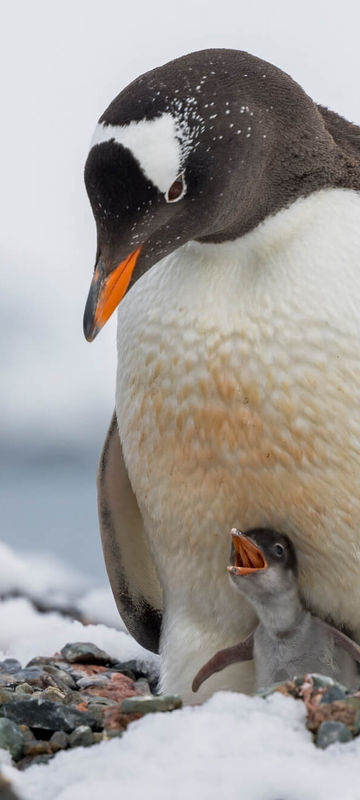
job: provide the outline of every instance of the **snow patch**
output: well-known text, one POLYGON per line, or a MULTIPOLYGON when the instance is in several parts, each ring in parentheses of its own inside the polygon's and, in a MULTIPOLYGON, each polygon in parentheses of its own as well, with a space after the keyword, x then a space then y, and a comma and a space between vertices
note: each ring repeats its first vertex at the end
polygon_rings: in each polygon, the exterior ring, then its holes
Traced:
POLYGON ((220 796, 230 800, 261 800, 273 798, 331 800, 353 800, 358 782, 358 762, 360 754, 360 738, 351 744, 334 746, 325 751, 316 749, 304 724, 304 705, 300 702, 276 694, 265 700, 224 692, 216 695, 203 706, 188 708, 166 714, 154 714, 133 723, 122 738, 94 746, 61 753, 47 765, 34 765, 22 774, 7 765, 3 770, 26 800, 96 800, 100 797, 146 798, 150 800, 182 800, 186 797, 195 797, 199 800, 218 800, 220 796))
POLYGON ((19 555, 7 545, 0 541, 0 596, 12 593, 20 593, 28 596, 36 600, 41 600, 61 606, 68 604, 70 598, 72 599, 84 591, 88 586, 88 580, 81 573, 50 555, 43 554, 39 555, 32 553, 23 553, 19 555))
POLYGON ((143 648, 128 634, 100 624, 96 625, 91 624, 85 625, 78 621, 69 619, 55 612, 44 614, 37 612, 27 599, 18 598, 0 602, 0 660, 7 657, 16 657, 23 666, 32 658, 39 655, 45 656, 51 655, 62 648, 67 642, 84 641, 91 641, 115 658, 121 660, 136 659, 145 660, 156 666, 158 657, 143 648))

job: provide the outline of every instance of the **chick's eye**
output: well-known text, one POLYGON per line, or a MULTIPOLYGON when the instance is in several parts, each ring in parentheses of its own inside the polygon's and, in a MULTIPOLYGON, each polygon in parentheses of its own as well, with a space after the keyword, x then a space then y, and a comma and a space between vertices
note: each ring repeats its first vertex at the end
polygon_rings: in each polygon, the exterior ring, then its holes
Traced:
POLYGON ((273 552, 279 557, 281 557, 283 555, 284 551, 284 547, 282 544, 278 543, 276 543, 273 547, 273 552))
POLYGON ((177 201, 181 199, 184 195, 186 190, 186 186, 183 172, 177 176, 177 177, 172 184, 166 193, 165 198, 167 202, 172 203, 177 201))

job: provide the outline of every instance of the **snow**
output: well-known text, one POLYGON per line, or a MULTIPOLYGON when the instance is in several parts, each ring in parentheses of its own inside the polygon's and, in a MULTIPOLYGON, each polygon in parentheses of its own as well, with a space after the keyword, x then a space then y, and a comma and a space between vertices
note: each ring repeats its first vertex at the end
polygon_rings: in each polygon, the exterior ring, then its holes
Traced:
POLYGON ((141 647, 127 633, 101 624, 93 625, 84 625, 78 621, 69 619, 55 612, 46 613, 38 613, 27 599, 17 598, 4 601, 0 603, 0 659, 7 657, 16 657, 23 665, 36 655, 51 655, 63 647, 67 642, 80 641, 91 641, 107 652, 113 657, 123 660, 135 658, 156 664, 158 657, 141 647))
POLYGON ((49 554, 43 554, 39 557, 30 552, 19 555, 7 545, 0 541, 0 595, 21 592, 34 599, 63 606, 75 595, 79 593, 87 587, 89 581, 81 573, 62 563, 49 554))
POLYGON ((346 745, 334 745, 326 751, 317 750, 304 726, 304 705, 298 701, 274 695, 265 700, 227 692, 217 694, 201 707, 187 708, 167 714, 150 715, 132 724, 122 738, 102 743, 91 748, 60 753, 47 765, 34 765, 22 774, 6 765, 4 771, 25 800, 95 800, 101 796, 156 800, 176 800, 195 797, 199 800, 239 800, 276 800, 281 797, 290 800, 354 800, 354 786, 358 784, 358 760, 360 756, 360 739, 346 745))
MULTIPOLYGON (((358 783, 358 766, 360 755, 360 737, 345 745, 333 745, 325 751, 316 749, 305 726, 305 709, 302 702, 276 694, 265 699, 220 691, 202 706, 188 707, 171 713, 150 715, 132 724, 121 739, 113 739, 87 749, 81 748, 60 753, 46 765, 33 765, 22 773, 13 766, 8 752, 0 749, 1 768, 23 800, 97 800, 101 796, 130 798, 134 800, 180 800, 187 797, 203 800, 239 800, 332 800, 355 800, 354 788, 358 783)), ((8 656, 17 658, 24 664, 35 655, 50 655, 70 641, 92 641, 115 658, 145 660, 157 669, 158 657, 141 648, 127 633, 103 624, 84 625, 53 612, 40 614, 27 599, 20 597, 0 601, 0 659, 8 656)), ((10 549, 0 545, 0 583, 28 592, 36 589, 38 600, 48 598, 50 580, 40 579, 46 562, 39 558, 31 579, 26 570, 29 557, 16 556, 10 549)), ((83 611, 93 617, 115 621, 109 590, 90 590, 81 597, 83 611)), ((62 578, 66 591, 73 591, 74 574, 53 562, 51 574, 55 590, 62 578)))
POLYGON ((82 596, 77 602, 76 606, 82 614, 94 623, 103 623, 110 627, 126 630, 115 604, 111 589, 107 587, 92 588, 82 596))
POLYGON ((119 615, 110 587, 106 586, 92 587, 89 577, 50 554, 26 553, 15 553, 11 547, 0 541, 0 597, 16 596, 20 594, 36 603, 40 603, 66 611, 70 607, 75 608, 87 621, 95 623, 103 623, 110 627, 126 631, 125 627, 119 615))

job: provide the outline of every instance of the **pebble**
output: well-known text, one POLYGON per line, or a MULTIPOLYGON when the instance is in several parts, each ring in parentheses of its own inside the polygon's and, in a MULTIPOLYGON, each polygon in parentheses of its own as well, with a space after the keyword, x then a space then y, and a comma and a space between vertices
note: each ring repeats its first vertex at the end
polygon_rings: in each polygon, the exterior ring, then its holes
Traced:
POLYGON ((45 764, 49 762, 52 757, 53 759, 53 754, 40 754, 42 755, 27 756, 20 760, 16 765, 18 769, 22 771, 35 764, 45 764))
POLYGON ((8 689, 5 689, 0 686, 0 706, 4 703, 10 702, 15 699, 15 693, 8 689))
POLYGON ((110 656, 105 652, 92 643, 82 642, 77 642, 75 643, 67 643, 61 650, 61 654, 65 660, 71 663, 75 663, 108 664, 111 662, 110 656))
POLYGON ((16 686, 15 693, 17 695, 25 694, 30 695, 28 694, 33 694, 34 690, 32 686, 26 682, 16 686))
POLYGON ((55 665, 51 664, 44 664, 43 668, 45 672, 49 674, 53 679, 57 685, 62 684, 66 686, 71 689, 76 689, 76 683, 70 673, 59 667, 55 665))
POLYGON ((327 688, 321 698, 320 703, 330 703, 339 700, 345 699, 345 694, 343 690, 338 685, 334 685, 327 688))
POLYGON ((149 670, 149 666, 143 662, 139 660, 135 659, 131 659, 126 661, 114 661, 112 665, 114 669, 121 672, 126 675, 125 670, 132 672, 135 678, 148 677, 149 670))
MULTIPOLYGON (((85 676, 78 679, 77 684, 81 689, 85 689, 90 687, 97 686, 104 688, 108 686, 109 679, 111 678, 111 673, 104 672, 97 675, 89 676, 85 676)), ((127 674, 126 677, 130 677, 127 674)))
POLYGON ((22 732, 17 724, 9 719, 3 718, 0 721, 0 747, 9 751, 14 760, 18 760, 23 755, 24 741, 24 737, 22 732))
POLYGON ((139 660, 118 661, 92 643, 75 642, 65 645, 61 652, 51 656, 42 656, 29 660, 24 669, 16 659, 7 659, 0 663, 0 726, 4 734, 14 731, 22 745, 13 755, 17 767, 22 771, 32 764, 45 764, 58 752, 71 747, 89 746, 115 736, 119 737, 132 721, 151 711, 170 710, 182 704, 178 698, 159 698, 152 695, 152 684, 157 684, 158 677, 152 667, 139 660), (151 707, 146 704, 139 710, 122 712, 121 702, 132 697, 150 701, 151 707))
POLYGON ((85 747, 90 746, 94 743, 94 736, 92 731, 90 727, 86 725, 81 725, 72 732, 69 737, 69 747, 76 747, 81 746, 85 747))
POLYGON ((89 710, 92 711, 93 707, 96 706, 102 707, 114 705, 114 700, 107 697, 103 697, 99 695, 86 695, 86 701, 89 707, 89 710))
POLYGON ((128 677, 134 681, 139 677, 136 670, 136 661, 129 661, 127 662, 115 662, 113 665, 114 670, 128 677))
POLYGON ((63 731, 55 731, 50 738, 49 742, 52 752, 56 753, 56 752, 66 749, 69 745, 69 736, 63 731))
POLYGON ((112 667, 118 671, 131 677, 133 676, 128 673, 133 674, 135 680, 142 678, 148 680, 152 694, 156 694, 158 690, 159 675, 153 666, 146 663, 140 660, 135 659, 131 659, 126 661, 113 661, 112 667))
POLYGON ((147 697, 148 696, 128 697, 121 701, 121 712, 126 713, 138 713, 143 714, 157 712, 173 711, 182 707, 182 699, 178 696, 170 696, 147 697))
POLYGON ((9 674, 15 673, 22 669, 20 662, 16 659, 10 658, 8 658, 1 662, 0 663, 0 672, 5 672, 9 674))
POLYGON ((316 745, 322 749, 326 749, 330 745, 336 743, 342 743, 349 742, 353 738, 351 732, 347 726, 341 722, 331 721, 321 722, 321 724, 317 732, 316 745))
POLYGON ((0 708, 0 712, 6 717, 18 723, 23 723, 32 729, 40 729, 52 731, 63 730, 69 733, 81 724, 87 724, 91 727, 97 728, 98 724, 95 718, 88 714, 68 706, 48 700, 38 699, 31 699, 29 700, 21 700, 15 703, 5 703, 0 708))
POLYGON ((312 678, 314 689, 328 687, 336 685, 339 688, 346 694, 348 691, 346 687, 342 684, 336 681, 332 678, 324 675, 315 673, 311 673, 310 676, 312 678))
POLYGON ((43 754, 51 754, 52 751, 48 740, 34 739, 33 741, 25 742, 23 750, 24 756, 35 756, 43 754))
POLYGON ((0 672, 0 687, 5 687, 3 688, 11 687, 15 687, 17 684, 22 682, 21 680, 17 681, 15 675, 10 673, 0 672))
POLYGON ((145 678, 139 678, 139 679, 135 681, 135 686, 137 690, 142 694, 140 695, 148 695, 152 696, 152 694, 149 683, 145 678))
POLYGON ((106 729, 104 737, 103 737, 105 740, 113 738, 121 738, 123 735, 124 730, 120 728, 116 728, 112 729, 106 729))
POLYGON ((36 741, 36 738, 32 732, 28 727, 28 726, 21 724, 19 727, 23 734, 24 739, 24 743, 27 743, 36 741))
POLYGON ((41 693, 41 697, 48 700, 56 702, 63 702, 65 696, 63 692, 61 692, 58 688, 54 687, 48 687, 41 693))
POLYGON ((31 685, 42 686, 41 682, 44 676, 44 671, 42 667, 32 667, 28 668, 22 669, 13 674, 18 684, 26 682, 31 685))

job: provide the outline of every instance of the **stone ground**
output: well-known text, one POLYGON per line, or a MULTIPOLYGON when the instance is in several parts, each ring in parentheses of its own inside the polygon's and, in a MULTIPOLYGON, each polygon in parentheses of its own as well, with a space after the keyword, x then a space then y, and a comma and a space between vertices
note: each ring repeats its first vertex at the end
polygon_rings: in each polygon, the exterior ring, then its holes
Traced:
MULTIPOLYGON (((9 657, 0 662, 0 747, 8 751, 16 768, 23 771, 33 764, 50 762, 61 751, 78 747, 90 747, 100 742, 122 737, 131 723, 150 713, 170 712, 183 706, 180 697, 159 695, 157 689, 158 676, 154 664, 138 658, 123 661, 116 659, 92 642, 73 642, 64 644, 60 651, 50 655, 37 655, 24 665, 15 658, 9 657)), ((264 697, 277 693, 296 699, 306 707, 306 728, 312 733, 314 746, 323 749, 334 743, 347 743, 360 734, 360 691, 352 692, 325 676, 306 675, 272 686, 260 694, 264 697)), ((16 800, 16 794, 10 784, 0 774, 0 800, 16 800)))

